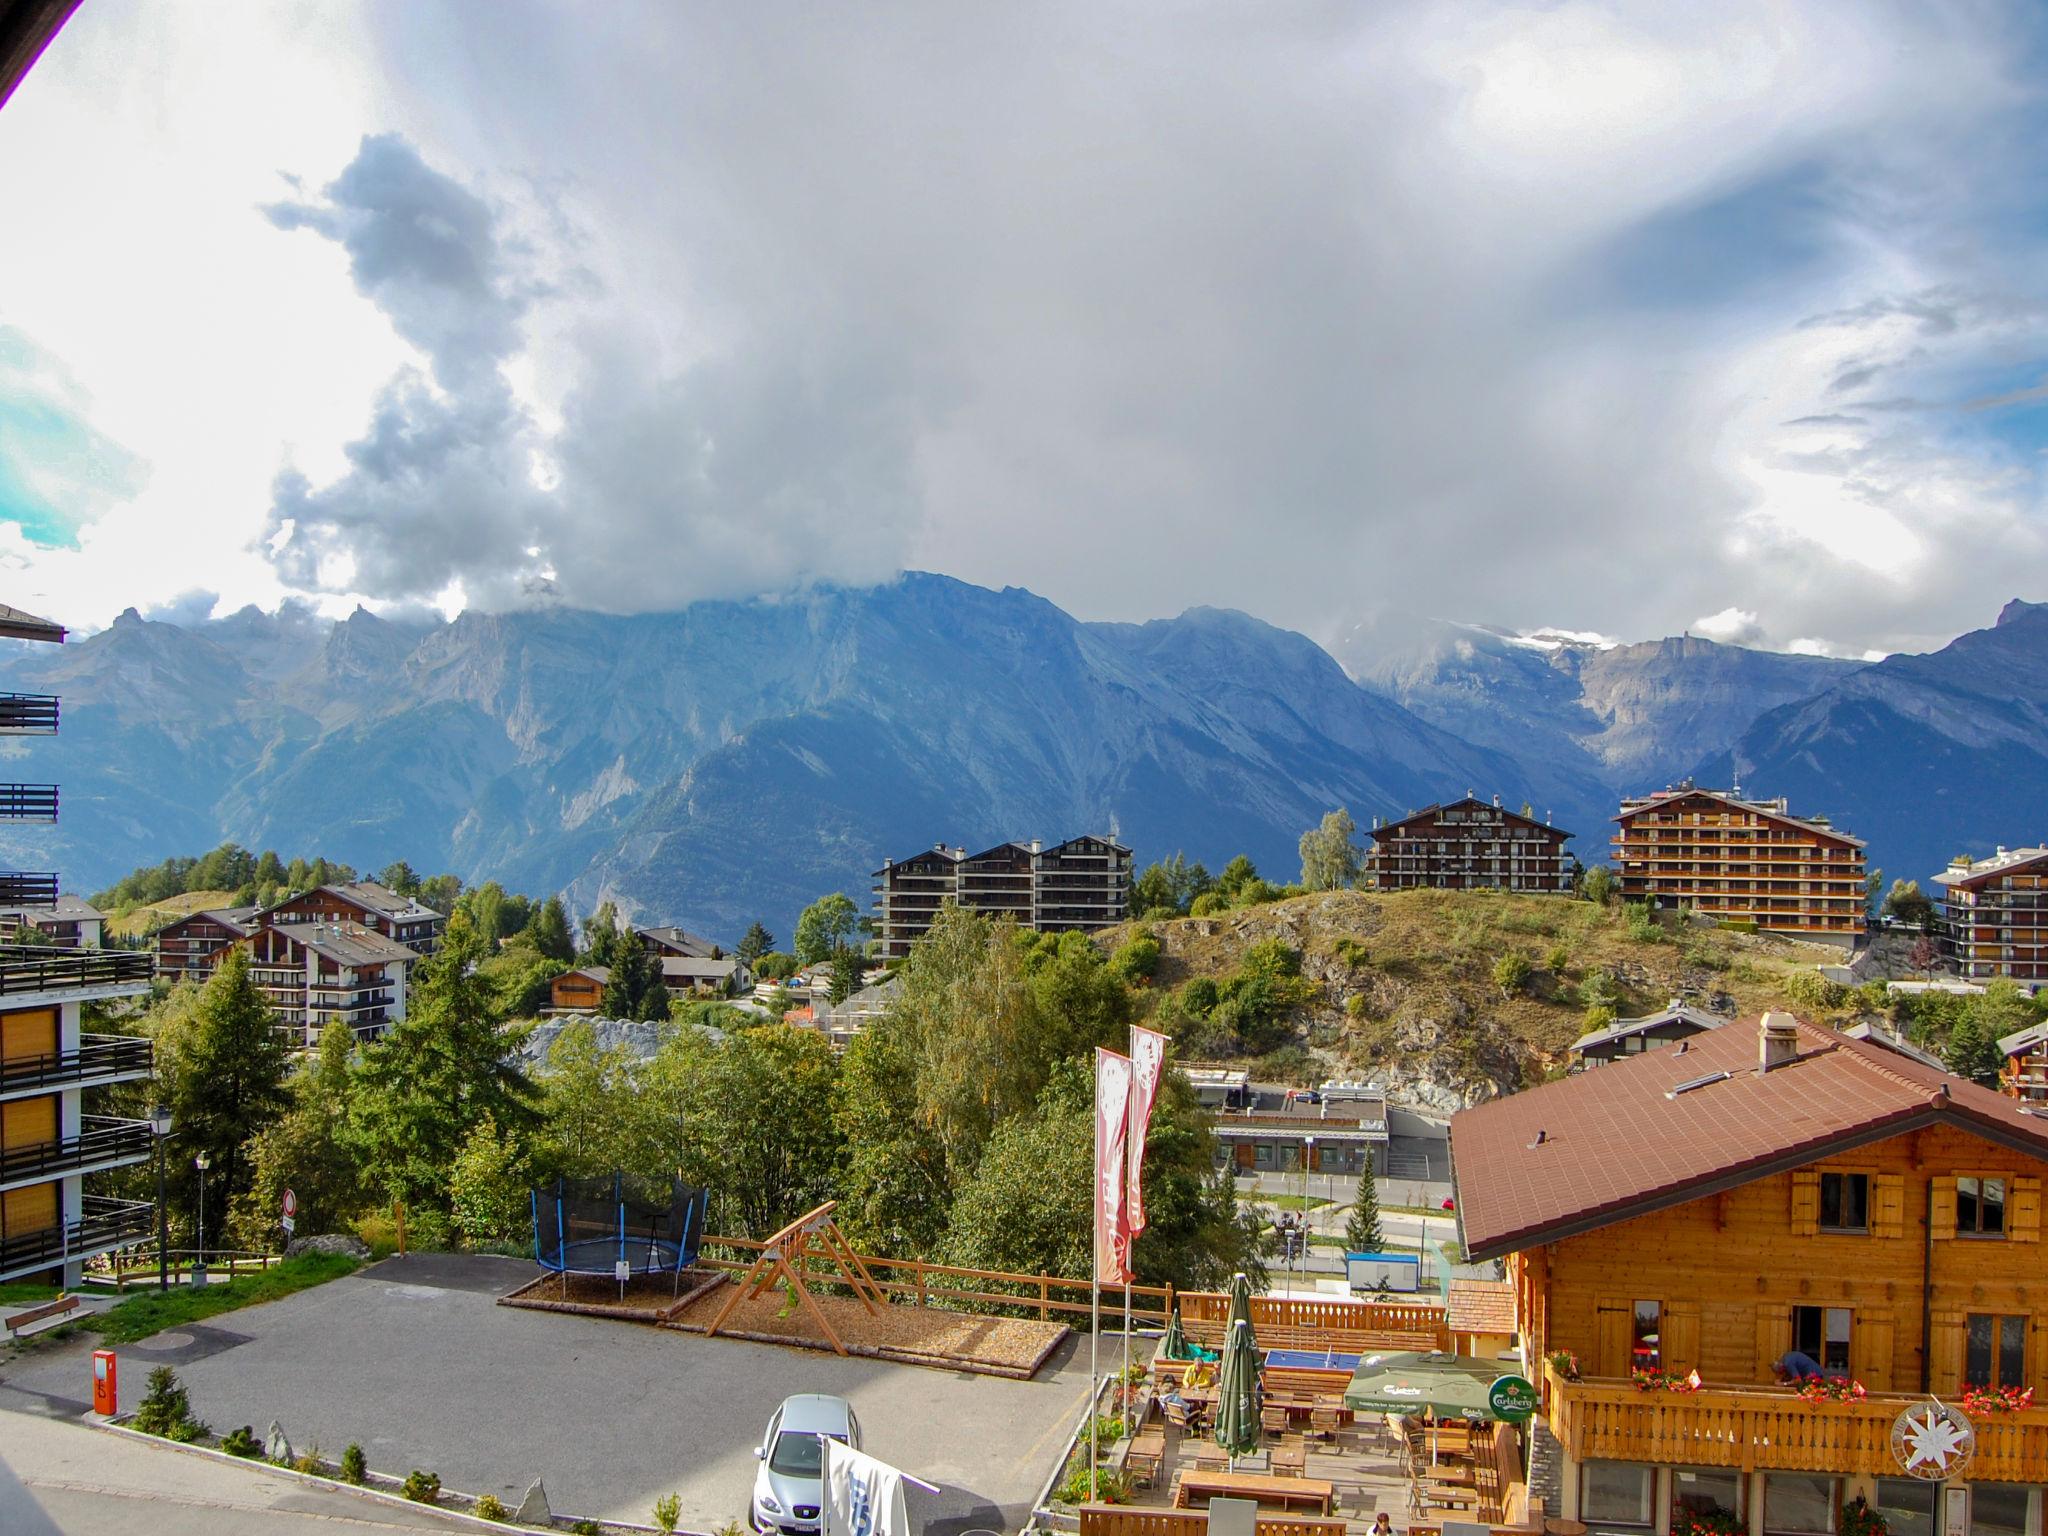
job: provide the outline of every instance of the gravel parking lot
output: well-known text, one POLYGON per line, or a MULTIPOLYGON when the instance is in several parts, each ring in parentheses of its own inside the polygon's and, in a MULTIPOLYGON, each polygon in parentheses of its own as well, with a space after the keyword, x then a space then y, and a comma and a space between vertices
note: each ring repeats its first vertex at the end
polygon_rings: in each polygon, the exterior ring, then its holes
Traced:
MULTIPOLYGON (((658 1494, 680 1493, 684 1526, 703 1532, 745 1514, 761 1428, 782 1397, 802 1391, 842 1394, 856 1406, 871 1452, 944 1489, 913 1506, 924 1533, 943 1536, 977 1527, 1016 1530, 1080 1416, 1087 1390, 1085 1353, 1069 1340, 1032 1382, 1017 1382, 495 1306, 494 1299, 535 1273, 525 1262, 467 1256, 411 1255, 287 1298, 121 1349, 124 1408, 137 1400, 150 1366, 169 1361, 189 1387, 195 1412, 218 1429, 280 1420, 299 1449, 315 1443, 330 1456, 357 1440, 378 1470, 432 1469, 451 1487, 515 1500, 541 1475, 557 1512, 645 1521, 658 1494)), ((89 1392, 89 1338, 19 1360, 0 1376, 0 1409, 79 1413, 89 1392)))

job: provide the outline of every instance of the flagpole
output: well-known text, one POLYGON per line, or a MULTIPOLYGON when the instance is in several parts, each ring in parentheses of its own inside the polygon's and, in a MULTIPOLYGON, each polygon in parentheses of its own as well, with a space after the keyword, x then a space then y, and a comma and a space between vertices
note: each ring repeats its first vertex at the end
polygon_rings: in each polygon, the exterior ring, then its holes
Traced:
POLYGON ((1098 1150, 1096 1166, 1096 1213, 1092 1218, 1094 1261, 1091 1270, 1091 1315, 1090 1386, 1084 1432, 1088 1435, 1089 1453, 1090 1501, 1097 1499, 1098 1437, 1095 1432, 1099 1386, 1099 1354, 1102 1221, 1099 1212, 1101 1174, 1098 1150))
MULTIPOLYGON (((1128 1410, 1130 1384, 1132 1313, 1131 1287, 1135 1277, 1134 1236, 1126 1251, 1123 1281, 1123 1363, 1119 1386, 1120 1400, 1119 1416, 1127 1435, 1131 1428, 1128 1410)), ((1131 1170, 1130 1165, 1133 1146, 1132 1126, 1137 1101, 1137 1043, 1134 1034, 1127 1034, 1127 1048, 1132 1060, 1133 1085, 1126 1096, 1126 1118, 1123 1175, 1124 1179, 1123 1210, 1128 1214, 1130 1207, 1131 1170)))

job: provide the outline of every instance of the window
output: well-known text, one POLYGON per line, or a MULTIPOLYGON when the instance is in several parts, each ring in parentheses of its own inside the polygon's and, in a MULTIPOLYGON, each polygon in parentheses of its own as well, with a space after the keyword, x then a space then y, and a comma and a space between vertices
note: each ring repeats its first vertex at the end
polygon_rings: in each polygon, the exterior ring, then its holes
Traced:
POLYGON ((1852 1314, 1850 1309, 1812 1306, 1795 1306, 1792 1310, 1793 1349, 1815 1361, 1827 1376, 1846 1375, 1850 1368, 1850 1338, 1852 1314))
POLYGON ((1975 1387, 2025 1387, 2025 1316, 2020 1315, 1969 1314, 1966 1321, 1964 1382, 1975 1387))
POLYGON ((1661 1367, 1661 1302, 1654 1300, 1636 1300, 1633 1304, 1632 1327, 1632 1369, 1648 1369, 1661 1367))
POLYGON ((1878 1478, 1876 1508, 1885 1523, 1890 1536, 1935 1536, 1937 1523, 1935 1516, 1936 1484, 1902 1478, 1878 1478))
POLYGON ((1819 1226, 1826 1231, 1863 1233, 1869 1231, 1869 1175, 1857 1173, 1822 1172, 1819 1182, 1819 1226))
POLYGON ((1743 1515, 1741 1496, 1742 1473, 1729 1469, 1678 1469, 1673 1473, 1671 1522, 1675 1528, 1686 1523, 1686 1517, 1708 1517, 1723 1515, 1741 1519, 1743 1515))
POLYGON ((1959 1235, 2003 1237, 2005 1229, 2006 1181, 2001 1177, 1962 1177, 1957 1179, 1957 1231, 1959 1235))
POLYGON ((1595 1530, 1619 1528, 1649 1528, 1653 1523, 1653 1488, 1654 1468, 1639 1464, 1596 1460, 1585 1463, 1581 1472, 1580 1518, 1595 1530))
POLYGON ((1838 1482, 1833 1478, 1803 1474, 1773 1472, 1766 1477, 1764 1493, 1764 1527, 1773 1536, 1830 1536, 1835 1531, 1838 1502, 1838 1482))
POLYGON ((2029 1521, 2029 1508, 2035 1490, 2023 1484, 1977 1483, 1970 1486, 1969 1524, 1971 1536, 2026 1536, 2032 1528, 2029 1521))

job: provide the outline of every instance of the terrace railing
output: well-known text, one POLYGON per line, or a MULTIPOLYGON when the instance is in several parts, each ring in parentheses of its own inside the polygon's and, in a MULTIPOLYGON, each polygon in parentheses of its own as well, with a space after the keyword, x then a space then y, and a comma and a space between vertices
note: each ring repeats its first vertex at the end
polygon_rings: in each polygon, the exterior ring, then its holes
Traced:
POLYGON ((0 693, 0 733, 17 734, 57 734, 59 721, 59 699, 55 696, 18 693, 0 693))
POLYGON ((0 819, 25 822, 53 822, 57 820, 59 808, 59 786, 51 784, 0 783, 0 819))
POLYGON ((0 1238, 0 1275, 13 1275, 55 1265, 69 1257, 78 1258, 149 1239, 154 1221, 154 1206, 146 1202, 124 1201, 84 1196, 80 1217, 62 1226, 0 1238))
POLYGON ((131 1163, 149 1157, 154 1138, 148 1121, 85 1117, 80 1135, 0 1150, 0 1182, 14 1184, 100 1167, 131 1163))
POLYGON ((148 1039, 124 1036, 85 1035, 76 1050, 10 1058, 0 1063, 0 1093, 80 1085, 148 1074, 153 1064, 152 1044, 148 1039))
MULTIPOLYGON (((147 952, 103 949, 64 950, 38 945, 0 945, 0 996, 147 983, 153 975, 153 959, 147 952)), ((0 876, 0 880, 20 877, 0 876)))
POLYGON ((7 872, 0 872, 0 908, 53 908, 59 895, 59 879, 55 872, 7 872))

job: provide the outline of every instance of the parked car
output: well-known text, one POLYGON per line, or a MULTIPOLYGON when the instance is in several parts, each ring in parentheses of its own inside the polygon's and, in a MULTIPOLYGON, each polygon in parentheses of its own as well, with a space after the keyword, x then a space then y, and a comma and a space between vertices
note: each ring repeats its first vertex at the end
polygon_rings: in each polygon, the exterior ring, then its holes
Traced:
POLYGON ((859 1425, 851 1407, 843 1397, 805 1393, 786 1398, 771 1417, 756 1455, 760 1462, 750 1508, 750 1526, 763 1536, 814 1536, 821 1530, 823 1438, 830 1438, 857 1449, 861 1446, 859 1425))

